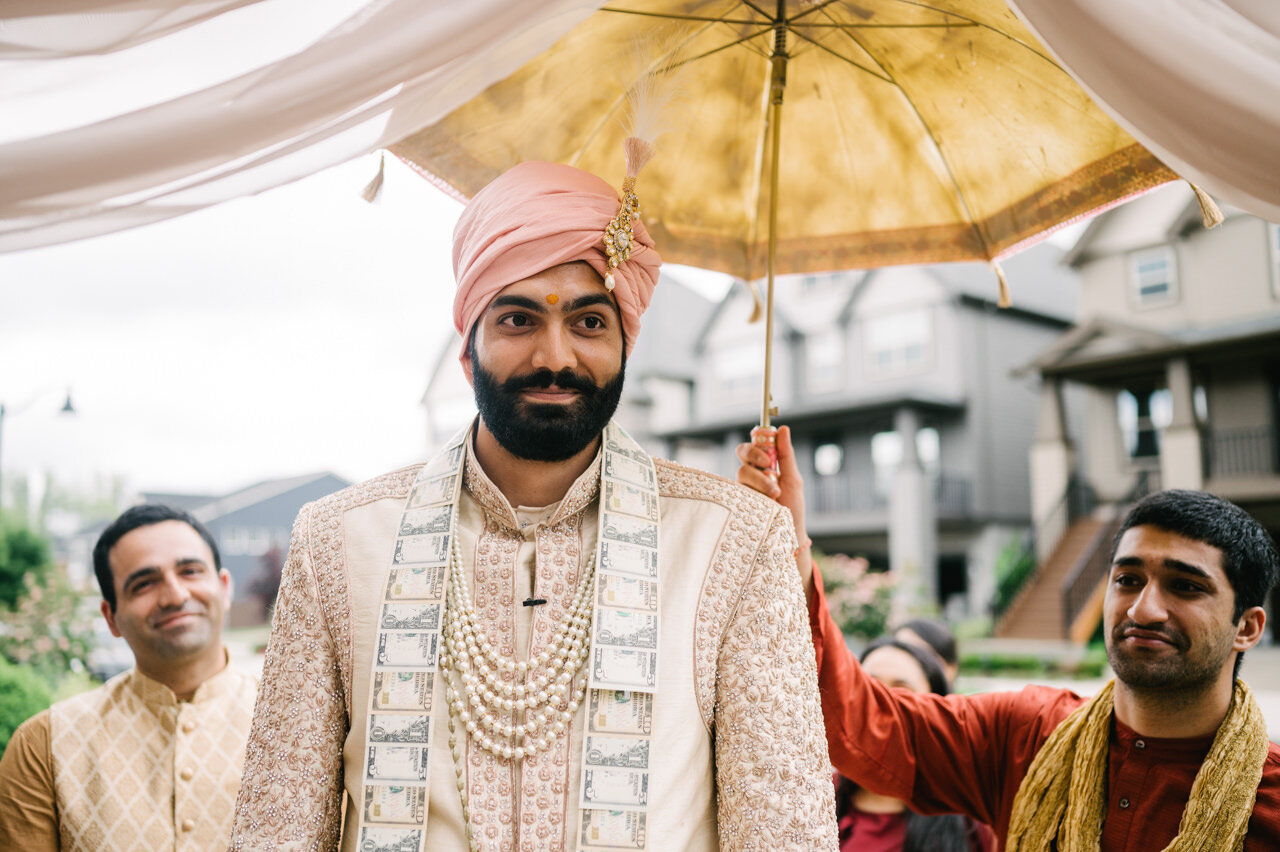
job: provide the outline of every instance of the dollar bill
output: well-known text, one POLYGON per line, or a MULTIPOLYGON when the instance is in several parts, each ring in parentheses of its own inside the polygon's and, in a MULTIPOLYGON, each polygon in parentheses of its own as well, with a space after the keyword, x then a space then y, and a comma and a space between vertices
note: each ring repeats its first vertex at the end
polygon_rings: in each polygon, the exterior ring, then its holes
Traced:
POLYGON ((364 821, 376 823, 408 825, 420 825, 426 816, 427 790, 426 786, 383 785, 365 785, 364 821))
POLYGON ((598 576, 597 604, 601 606, 621 607, 652 612, 656 612, 658 607, 658 584, 652 581, 610 573, 603 573, 598 576))
POLYGON ((656 649, 658 642, 658 615, 608 608, 598 608, 595 615, 596 619, 593 638, 599 644, 632 648, 656 649))
POLYGON ((449 531, 451 516, 451 506, 446 505, 429 508, 411 509, 403 513, 398 533, 401 536, 411 536, 438 533, 445 533, 449 531))
POLYGON ((390 573, 387 597, 392 600, 429 600, 438 601, 444 597, 445 583, 447 576, 447 566, 406 566, 393 569, 390 573))
POLYGON ((658 552, 650 548, 606 540, 602 543, 601 558, 598 567, 602 572, 612 572, 626 574, 654 581, 658 576, 658 552))
POLYGON ((651 467, 646 463, 634 460, 624 455, 610 453, 605 455, 604 464, 604 472, 606 479, 612 479, 621 480, 652 491, 656 484, 655 474, 651 467))
POLYGON ((420 475, 422 478, 429 479, 444 475, 457 473, 460 469, 465 450, 465 442, 459 442, 441 452, 431 459, 420 475))
POLYGON ((431 712, 435 672, 409 671, 397 672, 374 672, 374 710, 409 710, 431 712))
POLYGON ((379 744, 367 746, 367 758, 366 781, 389 781, 426 782, 428 775, 428 748, 420 746, 408 746, 379 744))
POLYGON ((648 801, 649 773, 645 771, 605 768, 585 768, 583 772, 582 795, 581 806, 585 808, 604 808, 629 809, 646 807, 648 801))
POLYGON ((581 826, 579 840, 579 848, 584 850, 597 849, 622 849, 641 850, 645 848, 647 836, 647 816, 644 812, 594 809, 582 809, 581 814, 581 826))
POLYGON ((585 751, 585 764, 589 766, 648 770, 649 766, 650 740, 633 738, 602 736, 588 736, 585 751))
POLYGON ((369 731, 369 743, 429 744, 430 736, 430 717, 422 714, 376 714, 372 715, 369 731))
POLYGON ((448 475, 417 482, 412 488, 407 503, 407 508, 412 509, 443 503, 448 503, 452 501, 456 485, 457 475, 448 475))
POLYGON ((423 839, 423 831, 419 829, 398 829, 365 827, 360 830, 359 852, 419 852, 423 839))
POLYGON ((606 512, 603 527, 603 537, 607 540, 622 542, 656 549, 658 542, 658 529, 655 523, 606 512))
POLYGON ((591 687, 598 689, 606 688, 647 691, 655 691, 657 683, 657 651, 601 646, 593 648, 591 687))
POLYGON ((650 463, 647 455, 634 443, 621 436, 614 434, 611 429, 605 432, 605 441, 606 459, 610 454, 617 458, 624 458, 647 467, 650 463))
POLYGON ((655 492, 622 482, 604 479, 605 510, 631 515, 654 522, 659 521, 658 500, 655 492))
POLYGON ((379 632, 378 637, 377 663, 383 667, 415 667, 434 668, 437 664, 439 632, 416 632, 394 633, 379 632))
POLYGON ((603 733, 651 736, 653 715, 654 696, 650 693, 608 689, 610 690, 590 690, 588 702, 588 731, 593 734, 603 733))
POLYGON ((396 565, 410 563, 422 563, 434 565, 444 564, 448 558, 449 548, 449 536, 447 533, 397 538, 392 562, 396 565))
POLYGON ((393 604, 383 605, 380 625, 383 630, 437 630, 439 626, 442 604, 437 603, 417 604, 393 604))

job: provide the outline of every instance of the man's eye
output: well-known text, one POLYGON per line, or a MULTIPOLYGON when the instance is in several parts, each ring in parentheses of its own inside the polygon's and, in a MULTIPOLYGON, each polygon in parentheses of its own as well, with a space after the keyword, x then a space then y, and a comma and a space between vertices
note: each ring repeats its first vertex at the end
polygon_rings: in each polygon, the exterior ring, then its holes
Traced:
POLYGON ((1122 586, 1132 586, 1137 584, 1138 582, 1137 578, 1131 575, 1122 574, 1116 576, 1114 579, 1115 584, 1122 586))
POLYGON ((586 328, 594 330, 604 329, 606 326, 604 320, 598 316, 592 315, 583 318, 582 322, 586 328))
POLYGON ((528 325, 532 322, 527 315, 521 314, 509 314, 499 319, 499 324, 514 327, 523 327, 528 325))

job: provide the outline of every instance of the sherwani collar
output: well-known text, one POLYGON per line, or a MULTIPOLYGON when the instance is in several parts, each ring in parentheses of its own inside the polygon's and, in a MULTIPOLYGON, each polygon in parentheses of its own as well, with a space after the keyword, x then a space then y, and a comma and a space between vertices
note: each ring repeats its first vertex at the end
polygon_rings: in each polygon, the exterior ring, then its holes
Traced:
MULTIPOLYGON (((520 533, 520 524, 516 511, 485 472, 475 456, 470 434, 465 444, 466 449, 463 486, 482 507, 486 515, 507 531, 520 533)), ((584 511, 598 496, 600 487, 601 447, 589 465, 570 487, 562 499, 549 522, 551 527, 584 511)))
MULTIPOLYGON (((140 672, 136 666, 124 675, 126 688, 148 707, 157 708, 176 706, 184 702, 179 701, 172 689, 140 672)), ((188 703, 202 703, 236 692, 240 685, 237 679, 232 676, 228 650, 224 647, 223 652, 226 663, 218 673, 201 683, 188 703)))

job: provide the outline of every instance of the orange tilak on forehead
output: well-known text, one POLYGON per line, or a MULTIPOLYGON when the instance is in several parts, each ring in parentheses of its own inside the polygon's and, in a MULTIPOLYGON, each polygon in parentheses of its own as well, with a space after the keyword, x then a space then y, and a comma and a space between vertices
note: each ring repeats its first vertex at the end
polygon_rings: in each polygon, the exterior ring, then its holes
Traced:
POLYGON ((548 304, 554 305, 559 302, 559 297, 556 293, 551 293, 545 297, 548 304))

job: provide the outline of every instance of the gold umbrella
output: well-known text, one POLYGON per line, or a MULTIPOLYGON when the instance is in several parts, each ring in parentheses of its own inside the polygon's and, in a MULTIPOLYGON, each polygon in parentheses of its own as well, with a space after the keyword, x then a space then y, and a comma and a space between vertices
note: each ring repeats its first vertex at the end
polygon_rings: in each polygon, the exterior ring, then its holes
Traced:
POLYGON ((437 123, 393 146, 393 151, 467 197, 516 162, 533 159, 570 163, 622 184, 625 91, 628 53, 636 42, 659 46, 647 69, 681 68, 688 120, 660 141, 660 154, 646 167, 637 189, 646 225, 667 260, 768 281, 763 426, 769 425, 773 275, 897 264, 999 259, 1045 231, 1177 177, 1101 112, 1001 0, 870 0, 757 3, 734 0, 614 0, 572 30, 551 48, 437 123))

